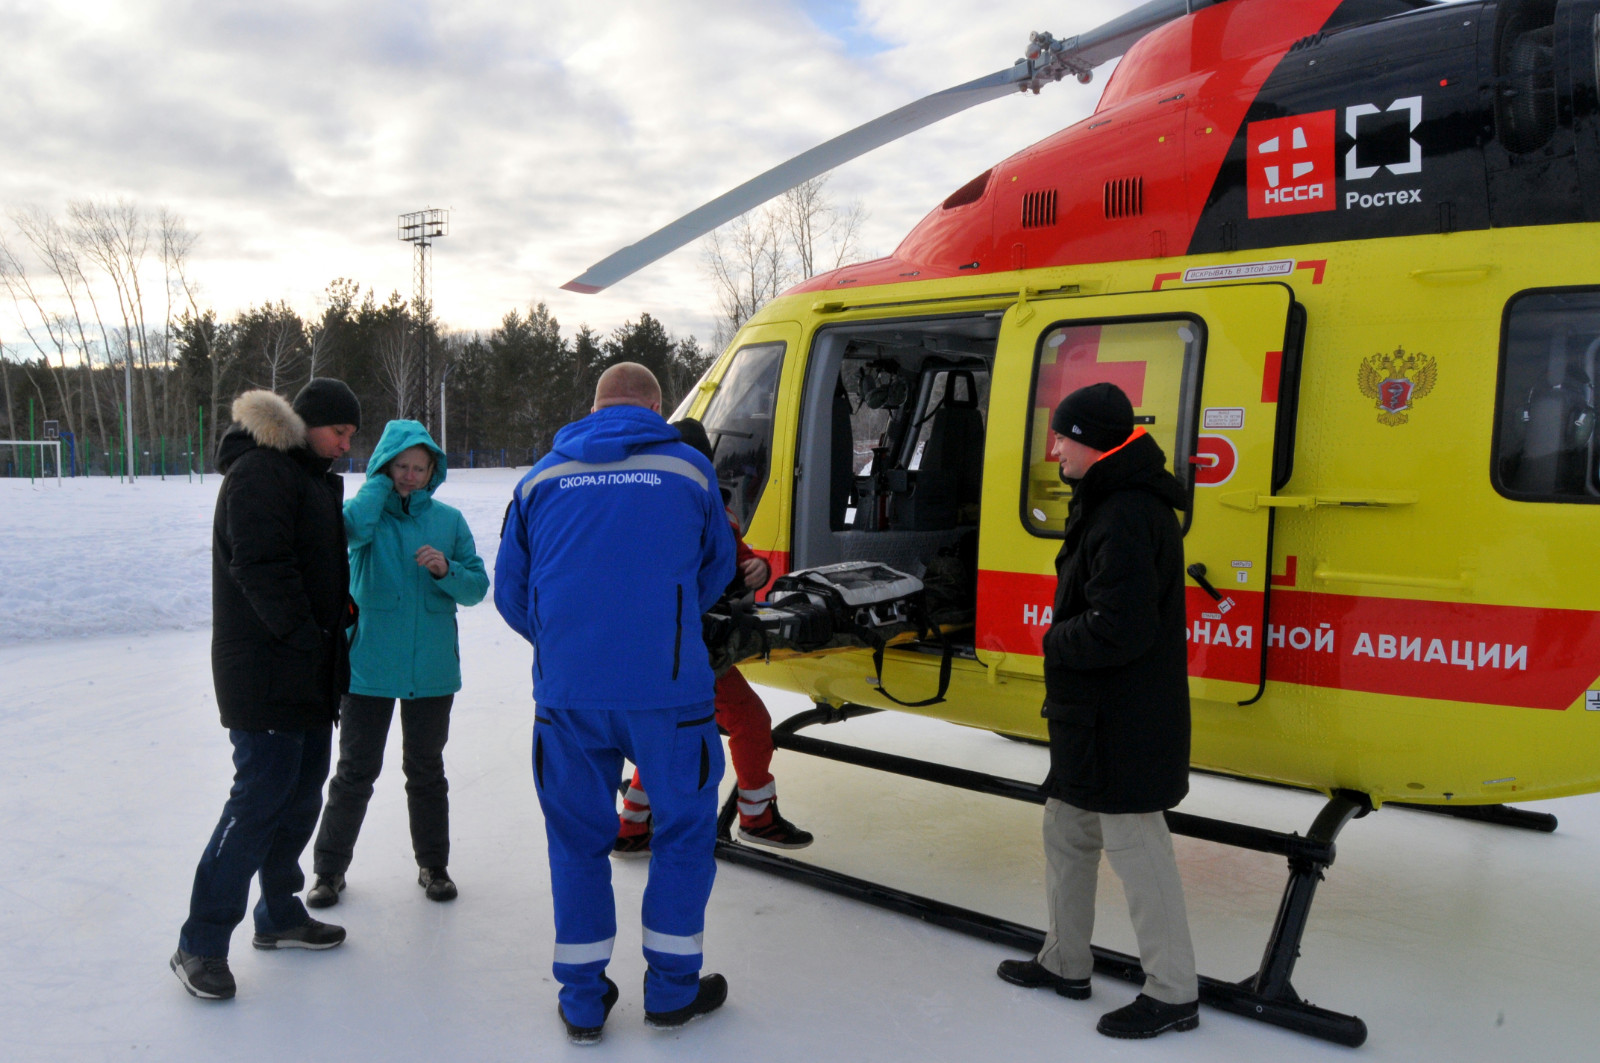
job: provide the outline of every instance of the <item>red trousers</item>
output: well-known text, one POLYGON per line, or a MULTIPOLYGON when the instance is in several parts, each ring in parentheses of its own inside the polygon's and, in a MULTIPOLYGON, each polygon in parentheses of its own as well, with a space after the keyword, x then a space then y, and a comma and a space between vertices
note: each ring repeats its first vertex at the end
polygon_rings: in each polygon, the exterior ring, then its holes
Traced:
MULTIPOLYGON (((763 702, 737 668, 731 668, 717 682, 715 688, 715 711, 717 725, 728 734, 730 755, 738 785, 741 823, 745 827, 764 826, 769 820, 769 808, 774 789, 770 766, 774 749, 770 716, 763 702)), ((649 803, 636 767, 620 816, 619 835, 628 836, 644 833, 650 828, 649 803)))

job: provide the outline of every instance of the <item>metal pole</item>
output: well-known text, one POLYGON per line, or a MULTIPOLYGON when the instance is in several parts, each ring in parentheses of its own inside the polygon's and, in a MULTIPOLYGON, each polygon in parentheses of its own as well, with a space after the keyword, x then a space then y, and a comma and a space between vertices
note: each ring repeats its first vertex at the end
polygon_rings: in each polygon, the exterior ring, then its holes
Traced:
POLYGON ((203 404, 197 404, 197 420, 198 426, 197 437, 200 450, 198 460, 199 480, 202 485, 204 481, 205 445, 203 404))
POLYGON ((131 359, 132 337, 128 336, 125 354, 125 410, 124 439, 126 450, 126 460, 125 471, 128 483, 134 482, 135 476, 132 398, 131 359))
POLYGON ((445 367, 441 375, 440 390, 440 448, 448 456, 447 420, 446 409, 446 381, 455 363, 451 363, 445 367))
MULTIPOLYGON (((35 439, 34 416, 34 399, 30 397, 28 401, 28 440, 35 439)), ((31 485, 34 479, 34 467, 35 463, 34 452, 30 447, 29 452, 29 477, 31 485)))

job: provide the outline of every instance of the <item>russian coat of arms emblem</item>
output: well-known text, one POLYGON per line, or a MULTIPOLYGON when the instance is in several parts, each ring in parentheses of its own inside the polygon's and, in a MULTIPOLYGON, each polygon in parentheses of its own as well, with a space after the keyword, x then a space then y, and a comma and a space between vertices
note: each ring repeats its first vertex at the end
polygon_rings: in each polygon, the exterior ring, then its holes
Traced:
POLYGON ((1435 385, 1438 368, 1436 359, 1423 353, 1409 353, 1399 346, 1391 353, 1378 353, 1362 361, 1358 373, 1358 382, 1362 394, 1373 400, 1378 411, 1378 423, 1394 426, 1406 423, 1409 419, 1408 412, 1415 402, 1428 395, 1435 385))

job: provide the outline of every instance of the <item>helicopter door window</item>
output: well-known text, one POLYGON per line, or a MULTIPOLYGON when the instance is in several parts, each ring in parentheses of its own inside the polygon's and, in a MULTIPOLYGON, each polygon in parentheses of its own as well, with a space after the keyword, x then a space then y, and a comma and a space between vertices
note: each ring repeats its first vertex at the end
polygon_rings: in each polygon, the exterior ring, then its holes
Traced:
POLYGON ((1111 382, 1124 389, 1133 404, 1136 422, 1152 435, 1167 456, 1169 468, 1178 443, 1179 413, 1191 359, 1197 357, 1205 329, 1190 317, 1111 322, 1059 324, 1043 331, 1038 342, 1028 432, 1027 473, 1023 511, 1026 527, 1037 536, 1061 536, 1071 491, 1059 478, 1059 465, 1049 457, 1053 434, 1049 426, 1052 413, 1062 399, 1076 389, 1097 382, 1111 382))
POLYGON ((1506 497, 1524 501, 1600 502, 1600 450, 1596 438, 1595 379, 1600 366, 1600 290, 1564 290, 1528 293, 1515 297, 1508 306, 1503 334, 1492 474, 1495 488, 1506 497))
POLYGON ((701 418, 713 448, 713 461, 726 495, 731 494, 728 504, 741 528, 747 528, 760 500, 770 472, 777 391, 785 348, 784 342, 749 345, 737 351, 701 418))

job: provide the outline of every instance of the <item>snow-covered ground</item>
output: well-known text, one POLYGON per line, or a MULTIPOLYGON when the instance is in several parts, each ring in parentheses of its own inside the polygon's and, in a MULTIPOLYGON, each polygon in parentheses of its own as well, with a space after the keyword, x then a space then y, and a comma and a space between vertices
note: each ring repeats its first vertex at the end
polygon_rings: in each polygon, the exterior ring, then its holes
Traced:
MULTIPOLYGON (((1593 1060, 1600 1037, 1600 796, 1534 805, 1562 818, 1556 835, 1538 835, 1390 809, 1349 826, 1316 903, 1294 983, 1315 1003, 1365 1018, 1371 1038, 1354 1053, 1204 1008, 1199 1031, 1142 1043, 1112 1042, 1093 1033, 1098 1013, 1132 998, 1132 986, 1097 977, 1089 1004, 1009 987, 992 974, 1007 950, 737 867, 722 865, 708 915, 706 959, 732 983, 726 1009, 673 1035, 647 1031, 640 1021, 637 908, 645 867, 617 865, 620 931, 612 973, 624 991, 600 1049, 576 1050, 563 1040, 549 970, 552 936, 542 828, 528 768, 528 651, 486 604, 462 614, 465 689, 457 701, 448 750, 457 902, 433 905, 415 884, 395 745, 369 814, 343 902, 328 914, 351 931, 346 946, 326 953, 255 953, 246 922, 233 941, 239 998, 219 1005, 190 999, 165 967, 184 915, 193 866, 230 783, 229 744, 217 722, 208 665, 210 515, 217 481, 0 481, 0 1060, 522 1060, 564 1057, 762 1062, 766 1060, 1336 1060, 1593 1060)), ((1044 921, 1037 808, 779 752, 775 765, 785 814, 819 836, 806 859, 1038 927, 1044 921)), ((1243 978, 1255 968, 1282 890, 1282 859, 1177 839, 1201 970, 1212 977, 1243 978)), ((1043 751, 937 722, 888 713, 828 729, 824 736, 1028 780, 1043 776, 1043 751)), ((1320 804, 1311 796, 1198 777, 1185 811, 1304 832, 1320 804)), ((514 470, 455 472, 440 496, 465 512, 489 558, 514 470)), ((1098 942, 1136 951, 1115 876, 1103 870, 1098 942)), ((770 692, 775 717, 806 707, 801 698, 770 692)))

